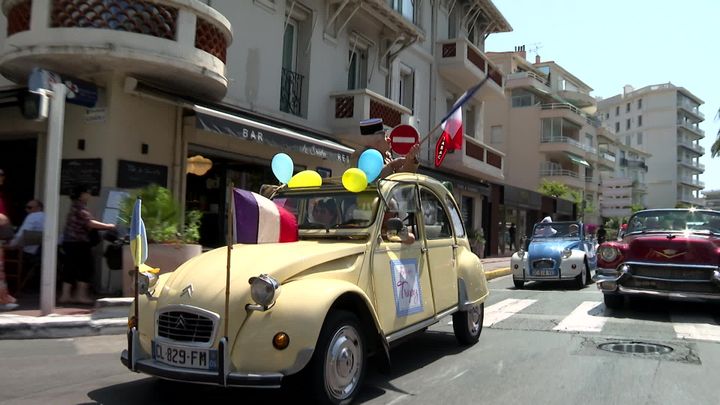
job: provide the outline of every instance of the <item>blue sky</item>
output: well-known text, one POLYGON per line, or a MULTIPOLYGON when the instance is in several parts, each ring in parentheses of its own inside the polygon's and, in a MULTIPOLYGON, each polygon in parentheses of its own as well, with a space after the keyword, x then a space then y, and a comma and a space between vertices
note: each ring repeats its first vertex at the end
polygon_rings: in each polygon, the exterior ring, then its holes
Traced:
MULTIPOLYGON (((706 120, 699 125, 705 132, 705 138, 699 142, 707 151, 700 161, 707 167, 699 179, 705 182, 706 190, 720 190, 720 156, 711 160, 709 151, 720 127, 717 112, 720 107, 720 0, 687 0, 683 2, 669 2, 653 0, 605 0, 597 2, 570 0, 491 0, 514 29, 510 33, 491 34, 486 41, 486 51, 512 51, 516 45, 526 45, 526 52, 538 46, 537 52, 544 61, 553 60, 594 89, 591 95, 607 98, 621 93, 624 85, 629 84, 638 89, 648 85, 670 82, 675 85, 684 87, 704 101, 700 109, 706 120)), ((528 52, 528 60, 535 61, 535 53, 528 52)))

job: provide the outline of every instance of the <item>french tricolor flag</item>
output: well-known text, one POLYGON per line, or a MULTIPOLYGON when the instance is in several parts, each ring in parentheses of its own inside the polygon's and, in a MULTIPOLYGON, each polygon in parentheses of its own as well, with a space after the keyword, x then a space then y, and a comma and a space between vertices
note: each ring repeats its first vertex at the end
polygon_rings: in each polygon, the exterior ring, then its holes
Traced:
POLYGON ((262 243, 293 242, 298 240, 298 228, 296 216, 284 208, 277 205, 271 200, 256 193, 240 189, 233 188, 232 208, 234 213, 233 234, 235 243, 253 244, 262 243))

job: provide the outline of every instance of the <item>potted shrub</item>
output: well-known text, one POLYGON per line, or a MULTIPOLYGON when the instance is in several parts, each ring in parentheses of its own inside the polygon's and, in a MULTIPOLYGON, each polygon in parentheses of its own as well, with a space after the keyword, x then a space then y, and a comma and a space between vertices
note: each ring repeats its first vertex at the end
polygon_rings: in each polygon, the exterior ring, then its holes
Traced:
POLYGON ((478 229, 470 229, 468 232, 468 238, 472 250, 478 257, 483 258, 484 256, 484 249, 485 243, 484 232, 482 228, 478 229))
MULTIPOLYGON (((181 264, 202 252, 202 247, 198 244, 200 221, 203 213, 196 210, 186 211, 184 221, 181 217, 181 206, 172 196, 168 189, 154 184, 137 190, 122 202, 118 221, 125 224, 129 229, 133 207, 138 195, 142 198, 142 217, 145 226, 148 243, 148 256, 146 264, 151 267, 160 269, 160 274, 173 271, 181 264)), ((134 267, 128 244, 123 249, 123 296, 133 296, 133 291, 131 271, 134 267)))

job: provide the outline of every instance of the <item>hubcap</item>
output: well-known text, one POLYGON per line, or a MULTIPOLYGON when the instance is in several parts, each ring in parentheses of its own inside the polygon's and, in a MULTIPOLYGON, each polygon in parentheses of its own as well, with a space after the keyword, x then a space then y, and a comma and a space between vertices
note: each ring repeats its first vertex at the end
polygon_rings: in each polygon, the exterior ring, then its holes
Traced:
POLYGON ((357 387, 363 365, 362 351, 362 345, 357 330, 351 326, 345 325, 337 331, 332 338, 326 355, 325 364, 325 383, 328 393, 337 399, 341 400, 350 396, 357 387))

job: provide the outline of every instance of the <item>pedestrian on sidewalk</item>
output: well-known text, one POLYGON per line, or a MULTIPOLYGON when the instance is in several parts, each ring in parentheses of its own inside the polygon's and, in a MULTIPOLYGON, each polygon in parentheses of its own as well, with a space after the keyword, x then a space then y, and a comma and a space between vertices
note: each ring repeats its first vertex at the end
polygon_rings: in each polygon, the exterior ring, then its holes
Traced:
MULTIPOLYGON (((13 296, 9 294, 4 268, 4 250, 0 248, 0 310, 11 310, 18 307, 16 300, 13 296)), ((11 236, 12 230, 8 217, 4 214, 0 213, 0 235, 6 234, 11 236)), ((4 241, 0 241, 0 243, 4 243, 4 241)))
POLYGON ((92 254, 91 231, 96 230, 108 230, 115 229, 115 225, 101 222, 94 219, 87 208, 87 203, 91 195, 88 186, 76 186, 70 196, 72 203, 66 222, 63 235, 63 249, 65 253, 65 262, 63 268, 63 276, 62 293, 58 300, 58 304, 66 304, 72 302, 89 305, 94 303, 89 294, 90 284, 92 280, 94 271, 94 262, 92 254), (75 296, 71 297, 73 285, 75 285, 75 296))

